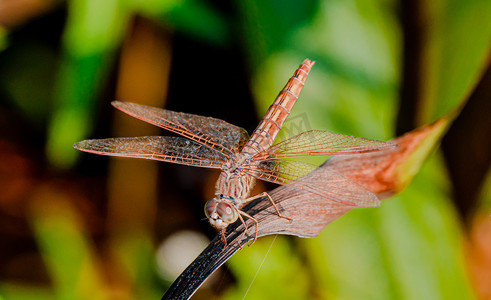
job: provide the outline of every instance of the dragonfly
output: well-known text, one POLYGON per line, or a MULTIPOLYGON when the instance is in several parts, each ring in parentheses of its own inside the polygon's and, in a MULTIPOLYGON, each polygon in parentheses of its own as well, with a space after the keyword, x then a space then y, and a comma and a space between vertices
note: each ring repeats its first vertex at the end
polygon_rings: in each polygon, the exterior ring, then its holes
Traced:
MULTIPOLYGON (((316 166, 303 162, 290 160, 295 157, 357 154, 384 150, 394 147, 394 143, 362 138, 318 130, 306 131, 273 145, 274 141, 297 100, 311 69, 315 62, 305 59, 290 78, 250 137, 245 129, 215 118, 174 111, 127 102, 113 101, 111 105, 129 115, 177 134, 181 136, 151 136, 96 139, 87 140, 74 144, 74 148, 82 151, 103 155, 147 159, 200 167, 220 169, 220 174, 216 184, 214 197, 205 204, 205 213, 211 225, 221 232, 222 239, 225 243, 225 232, 228 225, 240 220, 247 231, 246 218, 255 222, 256 229, 253 244, 257 239, 258 221, 240 209, 255 199, 266 196, 273 205, 279 217, 294 221, 288 217, 283 215, 267 192, 249 197, 251 190, 257 179, 282 185, 292 182, 313 171, 316 166)), ((331 201, 350 206, 369 207, 377 206, 381 203, 374 194, 368 191, 360 192, 359 185, 339 174, 326 179, 326 187, 305 185, 309 189, 331 201)))

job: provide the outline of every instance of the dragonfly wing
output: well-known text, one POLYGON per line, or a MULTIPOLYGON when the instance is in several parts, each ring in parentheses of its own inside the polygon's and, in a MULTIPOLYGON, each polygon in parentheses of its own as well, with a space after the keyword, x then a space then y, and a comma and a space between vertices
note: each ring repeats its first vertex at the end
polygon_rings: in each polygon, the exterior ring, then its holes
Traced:
POLYGON ((260 162, 257 166, 245 168, 247 173, 259 179, 279 184, 285 184, 298 179, 303 176, 311 172, 317 168, 317 166, 303 162, 293 161, 271 160, 266 160, 260 162))
POLYGON ((155 160, 200 167, 220 168, 227 158, 222 152, 206 147, 201 144, 191 140, 179 137, 157 136, 149 136, 145 137, 115 138, 87 140, 74 144, 74 148, 83 151, 103 155, 139 158, 155 160))
POLYGON ((373 207, 380 206, 381 202, 376 195, 357 183, 350 180, 340 173, 330 170, 324 170, 321 172, 313 172, 287 185, 289 186, 316 194, 338 203, 352 206, 365 207, 373 207))
POLYGON ((322 169, 322 172, 313 172, 317 167, 311 164, 295 161, 266 160, 260 163, 254 168, 249 168, 246 172, 256 178, 279 184, 286 184, 290 187, 299 189, 319 195, 337 203, 353 206, 368 207, 380 206, 380 201, 377 196, 362 186, 350 180, 343 175, 335 171, 322 169))
POLYGON ((255 157, 259 160, 268 159, 280 159, 290 157, 313 156, 319 156, 341 154, 353 154, 362 153, 385 150, 393 148, 397 146, 394 142, 386 142, 333 133, 328 131, 312 130, 297 135, 291 138, 274 145, 267 153, 263 152, 255 157))
POLYGON ((112 105, 118 109, 134 117, 157 126, 181 135, 206 146, 216 150, 223 151, 229 155, 233 153, 239 152, 247 141, 249 136, 246 130, 219 119, 191 114, 178 112, 127 102, 113 101, 112 105))

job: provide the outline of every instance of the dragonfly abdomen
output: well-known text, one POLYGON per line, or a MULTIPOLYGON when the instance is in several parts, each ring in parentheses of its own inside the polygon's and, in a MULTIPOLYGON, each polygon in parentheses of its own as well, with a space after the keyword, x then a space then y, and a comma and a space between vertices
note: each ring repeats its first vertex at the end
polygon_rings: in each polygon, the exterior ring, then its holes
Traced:
POLYGON ((257 153, 265 151, 272 145, 285 121, 298 98, 310 71, 314 63, 307 59, 306 59, 294 73, 268 110, 265 116, 253 133, 251 137, 244 147, 242 152, 252 156, 257 153))

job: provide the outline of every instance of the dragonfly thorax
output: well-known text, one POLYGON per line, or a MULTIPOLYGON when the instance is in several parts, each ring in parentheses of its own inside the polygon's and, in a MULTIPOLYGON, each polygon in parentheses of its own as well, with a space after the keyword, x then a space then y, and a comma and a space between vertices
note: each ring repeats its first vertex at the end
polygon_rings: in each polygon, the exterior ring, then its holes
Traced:
POLYGON ((245 156, 239 154, 228 161, 222 166, 222 170, 216 184, 216 195, 224 195, 224 196, 234 200, 234 204, 239 208, 243 201, 248 197, 255 180, 255 178, 245 172, 250 165, 245 156))
POLYGON ((221 166, 222 171, 228 172, 231 176, 233 174, 239 175, 244 173, 244 168, 245 168, 250 165, 251 161, 251 157, 242 153, 238 153, 234 155, 225 163, 221 166))

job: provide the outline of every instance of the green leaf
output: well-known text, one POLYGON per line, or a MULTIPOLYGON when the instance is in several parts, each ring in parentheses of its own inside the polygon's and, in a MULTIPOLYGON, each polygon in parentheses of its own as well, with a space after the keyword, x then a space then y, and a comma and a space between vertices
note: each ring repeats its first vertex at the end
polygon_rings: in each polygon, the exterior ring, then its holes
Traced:
POLYGON ((94 259, 94 252, 88 238, 84 233, 79 219, 71 205, 68 196, 53 188, 47 187, 38 190, 34 199, 31 214, 32 225, 42 254, 54 284, 55 292, 59 299, 101 299, 104 294, 104 287, 101 276, 98 272, 97 265, 94 259))
POLYGON ((205 2, 198 0, 183 0, 180 4, 175 6, 164 15, 162 17, 166 22, 179 31, 189 35, 199 40, 204 40, 222 46, 227 45, 230 41, 231 37, 231 33, 229 21, 220 13, 205 2))
POLYGON ((7 35, 7 30, 5 28, 1 27, 0 28, 0 51, 4 50, 8 46, 7 35))
MULTIPOLYGON (((450 199, 446 171, 439 160, 424 164, 453 119, 453 115, 438 122, 433 129, 393 171, 401 184, 397 191, 407 186, 407 190, 375 209, 355 209, 332 224, 316 239, 305 241, 309 260, 319 281, 316 292, 323 298, 358 299, 474 299, 474 295, 462 259, 462 233, 450 199)), ((312 20, 285 35, 284 39, 290 42, 271 46, 266 33, 258 26, 252 40, 258 49, 251 48, 250 57, 260 58, 252 68, 256 71, 253 83, 259 114, 264 113, 297 65, 306 57, 317 61, 309 77, 290 118, 299 120, 315 129, 327 130, 369 138, 388 139, 393 133, 398 104, 401 38, 395 8, 384 2, 367 0, 324 1, 312 20)), ((423 15, 433 13, 431 24, 439 24, 430 30, 424 77, 420 80, 425 92, 423 110, 419 112, 423 125, 452 112, 457 112, 479 77, 489 49, 489 22, 484 20, 489 8, 489 1, 474 0, 469 3, 460 1, 427 2, 435 11, 422 11, 423 15)), ((262 24, 261 14, 257 13, 247 24, 262 24)))
POLYGON ((64 33, 64 47, 55 87, 55 97, 54 110, 48 128, 47 156, 51 164, 60 168, 67 168, 73 165, 78 154, 72 147, 74 143, 85 138, 94 126, 93 113, 97 97, 100 92, 107 73, 112 63, 115 48, 119 43, 128 18, 128 14, 118 0, 99 1, 95 0, 70 0, 69 7, 68 23, 64 33))
POLYGON ((238 282, 237 286, 227 291, 223 299, 241 299, 245 297, 249 299, 306 299, 311 298, 309 294, 309 275, 301 260, 293 254, 285 238, 273 236, 275 237, 266 238, 259 240, 251 247, 246 247, 229 260, 228 266, 237 276, 238 282), (287 269, 283 263, 288 260, 287 269))
POLYGON ((431 9, 430 2, 423 2, 430 13, 426 24, 428 29, 427 36, 427 42, 422 61, 425 72, 420 82, 423 90, 421 102, 424 106, 419 113, 420 124, 431 122, 448 113, 467 100, 470 92, 480 78, 489 58, 491 39, 491 22, 489 22, 489 13, 491 9, 491 2, 486 0, 476 0, 468 1, 448 0, 444 1, 431 2, 431 9))
POLYGON ((0 282, 0 300, 16 299, 29 300, 51 300, 55 298, 53 294, 45 288, 35 286, 31 285, 23 285, 12 283, 4 282, 0 282))

